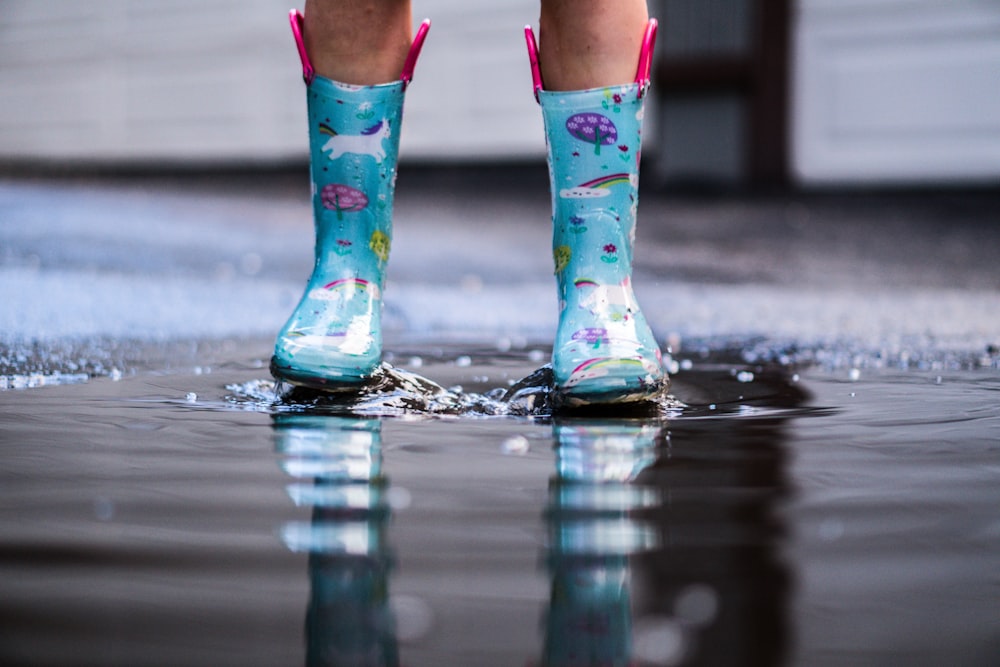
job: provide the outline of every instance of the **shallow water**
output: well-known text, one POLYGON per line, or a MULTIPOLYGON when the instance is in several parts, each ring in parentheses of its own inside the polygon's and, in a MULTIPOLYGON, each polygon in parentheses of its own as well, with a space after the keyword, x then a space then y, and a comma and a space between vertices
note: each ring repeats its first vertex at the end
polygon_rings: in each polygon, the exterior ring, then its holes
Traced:
POLYGON ((86 383, 0 393, 0 663, 15 665, 554 665, 609 664, 993 665, 1000 649, 1000 378, 995 371, 904 371, 746 364, 726 354, 707 354, 685 364, 674 377, 673 400, 639 419, 552 417, 544 407, 544 383, 527 382, 519 404, 503 397, 539 367, 537 354, 465 351, 401 354, 393 362, 403 379, 431 378, 440 388, 401 386, 347 404, 276 391, 250 350, 243 361, 97 378, 86 383))

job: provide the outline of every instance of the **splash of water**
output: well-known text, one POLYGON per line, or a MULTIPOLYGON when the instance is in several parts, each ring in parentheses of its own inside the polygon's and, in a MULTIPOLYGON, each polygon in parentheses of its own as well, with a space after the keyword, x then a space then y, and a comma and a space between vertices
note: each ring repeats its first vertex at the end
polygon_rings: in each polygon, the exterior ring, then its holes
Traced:
MULTIPOLYGON (((553 375, 550 365, 543 366, 506 388, 500 387, 483 393, 463 392, 458 388, 448 389, 420 375, 383 363, 368 382, 355 391, 334 393, 292 386, 269 380, 258 380, 226 386, 231 393, 227 398, 230 405, 246 409, 273 412, 314 412, 326 414, 388 416, 413 415, 438 416, 508 416, 549 417, 558 409, 553 403, 553 375)), ((615 407, 615 414, 650 416, 675 411, 682 405, 668 394, 646 403, 615 407)))

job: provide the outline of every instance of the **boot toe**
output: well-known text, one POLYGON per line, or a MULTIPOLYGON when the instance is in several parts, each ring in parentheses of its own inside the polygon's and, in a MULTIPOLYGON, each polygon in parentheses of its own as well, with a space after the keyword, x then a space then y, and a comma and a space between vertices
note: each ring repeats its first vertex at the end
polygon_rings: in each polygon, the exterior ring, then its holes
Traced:
MULTIPOLYGON (((596 357, 580 361, 567 372, 556 372, 554 392, 558 404, 569 407, 605 404, 624 404, 655 401, 666 393, 669 383, 667 375, 658 361, 641 357, 596 357)), ((570 368, 556 361, 556 367, 570 368)))
POLYGON ((358 355, 345 350, 345 342, 337 337, 323 336, 280 336, 277 342, 270 366, 271 374, 277 379, 299 386, 304 386, 333 392, 338 387, 353 388, 370 378, 380 362, 379 346, 373 345, 358 355))

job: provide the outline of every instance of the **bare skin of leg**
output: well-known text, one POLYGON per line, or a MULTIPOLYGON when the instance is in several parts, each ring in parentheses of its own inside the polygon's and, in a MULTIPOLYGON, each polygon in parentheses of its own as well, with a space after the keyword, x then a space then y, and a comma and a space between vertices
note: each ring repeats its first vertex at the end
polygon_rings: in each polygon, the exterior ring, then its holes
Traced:
MULTIPOLYGON (((547 90, 575 90, 628 83, 634 78, 642 34, 648 18, 645 0, 542 0, 539 35, 542 73, 547 90)), ((395 81, 401 72, 412 38, 412 16, 410 0, 308 0, 304 9, 305 21, 304 36, 307 50, 314 67, 320 75, 345 83, 370 85, 395 81)))
POLYGON ((557 91, 579 90, 630 83, 634 81, 642 38, 648 19, 646 0, 542 0, 539 30, 539 57, 545 89, 557 91))
POLYGON ((399 79, 412 39, 412 18, 410 0, 308 0, 305 5, 303 35, 307 52, 314 68, 319 75, 344 83, 360 85, 373 85, 391 82, 399 79))

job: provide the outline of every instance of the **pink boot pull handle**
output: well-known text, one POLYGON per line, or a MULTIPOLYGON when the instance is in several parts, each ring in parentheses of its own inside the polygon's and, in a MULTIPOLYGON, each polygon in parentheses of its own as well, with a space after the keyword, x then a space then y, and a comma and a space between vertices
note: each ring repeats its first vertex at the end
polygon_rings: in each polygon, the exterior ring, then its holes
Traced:
POLYGON ((640 51, 640 55, 635 80, 639 85, 639 90, 638 97, 641 99, 647 91, 651 83, 651 72, 653 56, 658 27, 658 20, 652 17, 648 22, 645 30, 640 51))
POLYGON ((543 88, 537 44, 533 30, 530 25, 526 25, 524 29, 526 43, 532 76, 534 98, 539 101, 539 93, 543 88))
MULTIPOLYGON (((638 98, 642 98, 650 86, 650 74, 652 63, 652 57, 656 39, 658 24, 657 19, 653 18, 648 21, 643 37, 637 70, 635 78, 635 83, 639 84, 638 98)), ((526 25, 524 29, 533 82, 533 90, 535 98, 539 100, 539 93, 543 87, 537 42, 531 25, 526 25)))
POLYGON ((307 84, 311 84, 315 77, 315 72, 305 48, 302 31, 304 18, 298 9, 291 9, 289 15, 289 19, 291 28, 303 69, 303 78, 307 84))
POLYGON ((424 19, 420 25, 410 48, 400 77, 403 82, 404 91, 412 80, 415 68, 425 40, 431 25, 430 19, 424 19))
MULTIPOLYGON (((311 84, 316 75, 306 50, 302 31, 304 16, 296 9, 291 9, 289 16, 290 23, 303 69, 303 77, 307 84, 311 84)), ((403 83, 404 90, 412 80, 416 64, 431 24, 430 19, 425 19, 419 27, 416 35, 407 55, 400 78, 403 83)))

